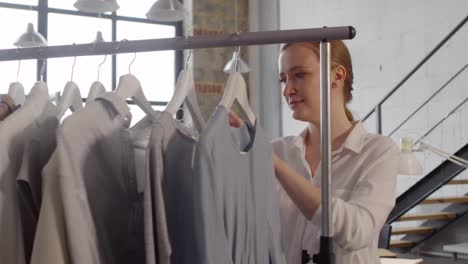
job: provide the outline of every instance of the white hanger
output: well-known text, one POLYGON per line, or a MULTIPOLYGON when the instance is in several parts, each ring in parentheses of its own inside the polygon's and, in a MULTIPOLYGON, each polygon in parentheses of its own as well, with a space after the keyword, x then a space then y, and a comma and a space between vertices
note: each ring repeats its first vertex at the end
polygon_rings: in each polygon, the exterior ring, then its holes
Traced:
POLYGON ((225 87, 224 90, 223 96, 219 104, 222 105, 229 109, 231 108, 235 101, 239 104, 242 116, 249 124, 251 126, 255 125, 256 118, 249 104, 248 99, 246 85, 245 81, 241 74, 237 70, 237 60, 239 56, 240 52, 240 46, 239 46, 236 60, 235 71, 230 74, 225 87))
POLYGON ((18 63, 17 75, 17 79, 16 82, 12 82, 9 87, 8 94, 13 100, 16 106, 17 105, 23 105, 26 99, 25 93, 23 85, 19 82, 19 75, 21 64, 21 60, 19 60, 18 63))
POLYGON ((165 111, 171 114, 171 115, 175 115, 177 111, 180 107, 184 101, 185 101, 190 112, 193 120, 199 132, 201 131, 205 125, 205 121, 203 119, 199 109, 195 91, 195 86, 193 78, 193 74, 188 70, 188 62, 191 55, 192 50, 191 49, 186 61, 185 69, 181 71, 178 77, 175 88, 175 92, 173 96, 165 109, 165 111))
POLYGON ((131 67, 136 57, 136 52, 135 55, 129 66, 129 73, 121 76, 119 79, 119 83, 115 91, 115 93, 125 100, 130 98, 137 105, 148 115, 152 118, 154 117, 154 111, 151 105, 144 95, 141 85, 139 81, 135 76, 130 73, 131 67))
POLYGON ((73 112, 83 107, 82 103, 82 99, 80 91, 76 83, 73 82, 73 76, 74 68, 76 61, 76 56, 72 67, 71 80, 66 84, 64 89, 57 107, 58 107, 58 119, 62 118, 66 111, 69 109, 73 112))
POLYGON ((99 81, 100 77, 100 70, 101 66, 105 63, 107 56, 108 55, 105 55, 104 60, 99 64, 98 69, 97 81, 93 82, 87 96, 86 103, 87 104, 94 101, 97 97, 105 93, 106 91, 104 85, 99 81))

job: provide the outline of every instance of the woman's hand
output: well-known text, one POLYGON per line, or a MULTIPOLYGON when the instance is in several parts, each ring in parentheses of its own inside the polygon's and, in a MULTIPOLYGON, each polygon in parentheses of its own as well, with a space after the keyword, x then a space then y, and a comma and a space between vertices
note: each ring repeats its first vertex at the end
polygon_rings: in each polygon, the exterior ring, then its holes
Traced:
POLYGON ((230 126, 237 128, 239 128, 243 126, 244 122, 235 112, 231 111, 230 113, 229 111, 229 118, 230 126))

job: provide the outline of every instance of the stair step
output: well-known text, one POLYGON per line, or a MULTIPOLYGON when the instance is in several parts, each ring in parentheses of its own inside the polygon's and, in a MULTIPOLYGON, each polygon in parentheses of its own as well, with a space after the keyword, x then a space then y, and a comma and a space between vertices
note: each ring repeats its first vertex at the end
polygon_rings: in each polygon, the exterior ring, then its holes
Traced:
POLYGON ((404 215, 397 220, 398 221, 405 221, 424 220, 448 220, 457 218, 457 216, 455 213, 443 212, 439 212, 437 213, 425 213, 408 215, 404 215))
POLYGON ((468 184, 468 179, 460 179, 458 180, 452 180, 447 183, 449 185, 467 184, 468 184))
POLYGON ((394 240, 390 242, 390 244, 389 248, 400 248, 411 247, 415 245, 416 245, 416 243, 412 241, 398 240, 394 240))
POLYGON ((379 257, 384 258, 397 258, 397 255, 396 254, 392 252, 387 249, 381 248, 378 249, 379 255, 379 257))
POLYGON ((410 228, 396 228, 392 230, 392 235, 396 235, 413 234, 429 234, 433 232, 433 228, 429 227, 414 227, 410 228))
POLYGON ((449 203, 468 203, 468 196, 465 196, 461 197, 448 197, 432 198, 426 199, 420 203, 425 205, 430 204, 449 203))

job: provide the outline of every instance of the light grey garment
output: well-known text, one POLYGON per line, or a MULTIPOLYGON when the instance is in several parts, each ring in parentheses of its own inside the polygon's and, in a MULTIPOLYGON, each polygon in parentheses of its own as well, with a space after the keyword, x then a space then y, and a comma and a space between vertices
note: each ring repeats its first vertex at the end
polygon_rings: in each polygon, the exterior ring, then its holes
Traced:
POLYGON ((33 124, 27 129, 33 135, 25 144, 24 151, 21 160, 21 166, 16 179, 19 197, 20 209, 26 259, 28 264, 30 261, 39 214, 42 196, 42 171, 55 149, 56 143, 56 133, 59 123, 57 116, 57 108, 50 102, 49 102, 44 113, 40 118, 35 120, 33 124))
POLYGON ((152 203, 151 213, 152 221, 147 227, 147 244, 150 248, 153 243, 157 250, 157 263, 198 263, 196 253, 195 242, 194 231, 192 198, 193 194, 193 181, 194 173, 192 165, 198 133, 189 129, 178 122, 167 112, 160 113, 153 127, 147 154, 147 179, 150 183, 145 194, 147 203, 152 203), (151 234, 156 239, 155 243, 151 241, 151 234))
POLYGON ((128 129, 131 119, 131 115, 126 102, 114 93, 110 92, 99 97, 85 108, 79 110, 65 120, 57 132, 57 147, 58 169, 60 177, 60 189, 63 201, 66 234, 71 259, 73 263, 144 263, 143 215, 142 198, 139 194, 137 188, 133 146, 128 129))
POLYGON ((40 119, 44 112, 48 103, 48 94, 47 87, 43 85, 35 85, 31 90, 24 105, 17 110, 0 123, 0 227, 0 263, 17 264, 25 263, 25 257, 22 224, 21 224, 19 199, 16 186, 16 178, 21 167, 21 159, 23 155, 25 143, 32 138, 32 130, 30 129, 36 119, 40 119))
POLYGON ((244 264, 249 263, 286 263, 280 246, 279 202, 274 183, 274 170, 272 156, 272 147, 259 127, 250 128, 250 143, 243 148, 242 144, 244 135, 239 131, 234 132, 229 123, 228 110, 223 106, 218 106, 208 123, 198 142, 194 164, 196 172, 194 183, 194 202, 197 246, 201 256, 199 263, 213 264, 226 263, 244 264))

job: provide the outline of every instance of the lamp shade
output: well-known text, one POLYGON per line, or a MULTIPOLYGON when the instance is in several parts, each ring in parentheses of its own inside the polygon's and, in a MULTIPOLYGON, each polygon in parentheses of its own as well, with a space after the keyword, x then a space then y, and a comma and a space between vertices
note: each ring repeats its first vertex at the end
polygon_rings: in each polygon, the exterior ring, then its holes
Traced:
POLYGON ((114 12, 118 10, 119 9, 119 5, 117 4, 116 0, 79 0, 75 2, 74 6, 77 10, 85 12, 94 13, 99 13, 114 12))
POLYGON ((163 22, 175 22, 180 21, 184 19, 187 13, 183 5, 177 0, 159 0, 154 3, 148 12, 147 11, 146 17, 151 20, 163 22))
MULTIPOLYGON (((237 51, 236 50, 233 54, 232 58, 228 61, 224 68, 224 72, 229 73, 234 72, 236 71, 235 66, 236 59, 237 55, 237 51)), ((237 68, 238 66, 237 72, 242 73, 246 73, 250 71, 249 67, 246 62, 239 57, 238 59, 238 63, 237 68)))
POLYGON ((420 163, 416 158, 413 152, 413 140, 409 137, 403 137, 401 140, 400 164, 399 173, 399 174, 417 176, 422 175, 422 167, 420 163))
POLYGON ((29 47, 47 46, 47 42, 45 39, 40 33, 36 32, 32 23, 28 23, 26 32, 22 34, 14 44, 15 46, 24 48, 29 47))

